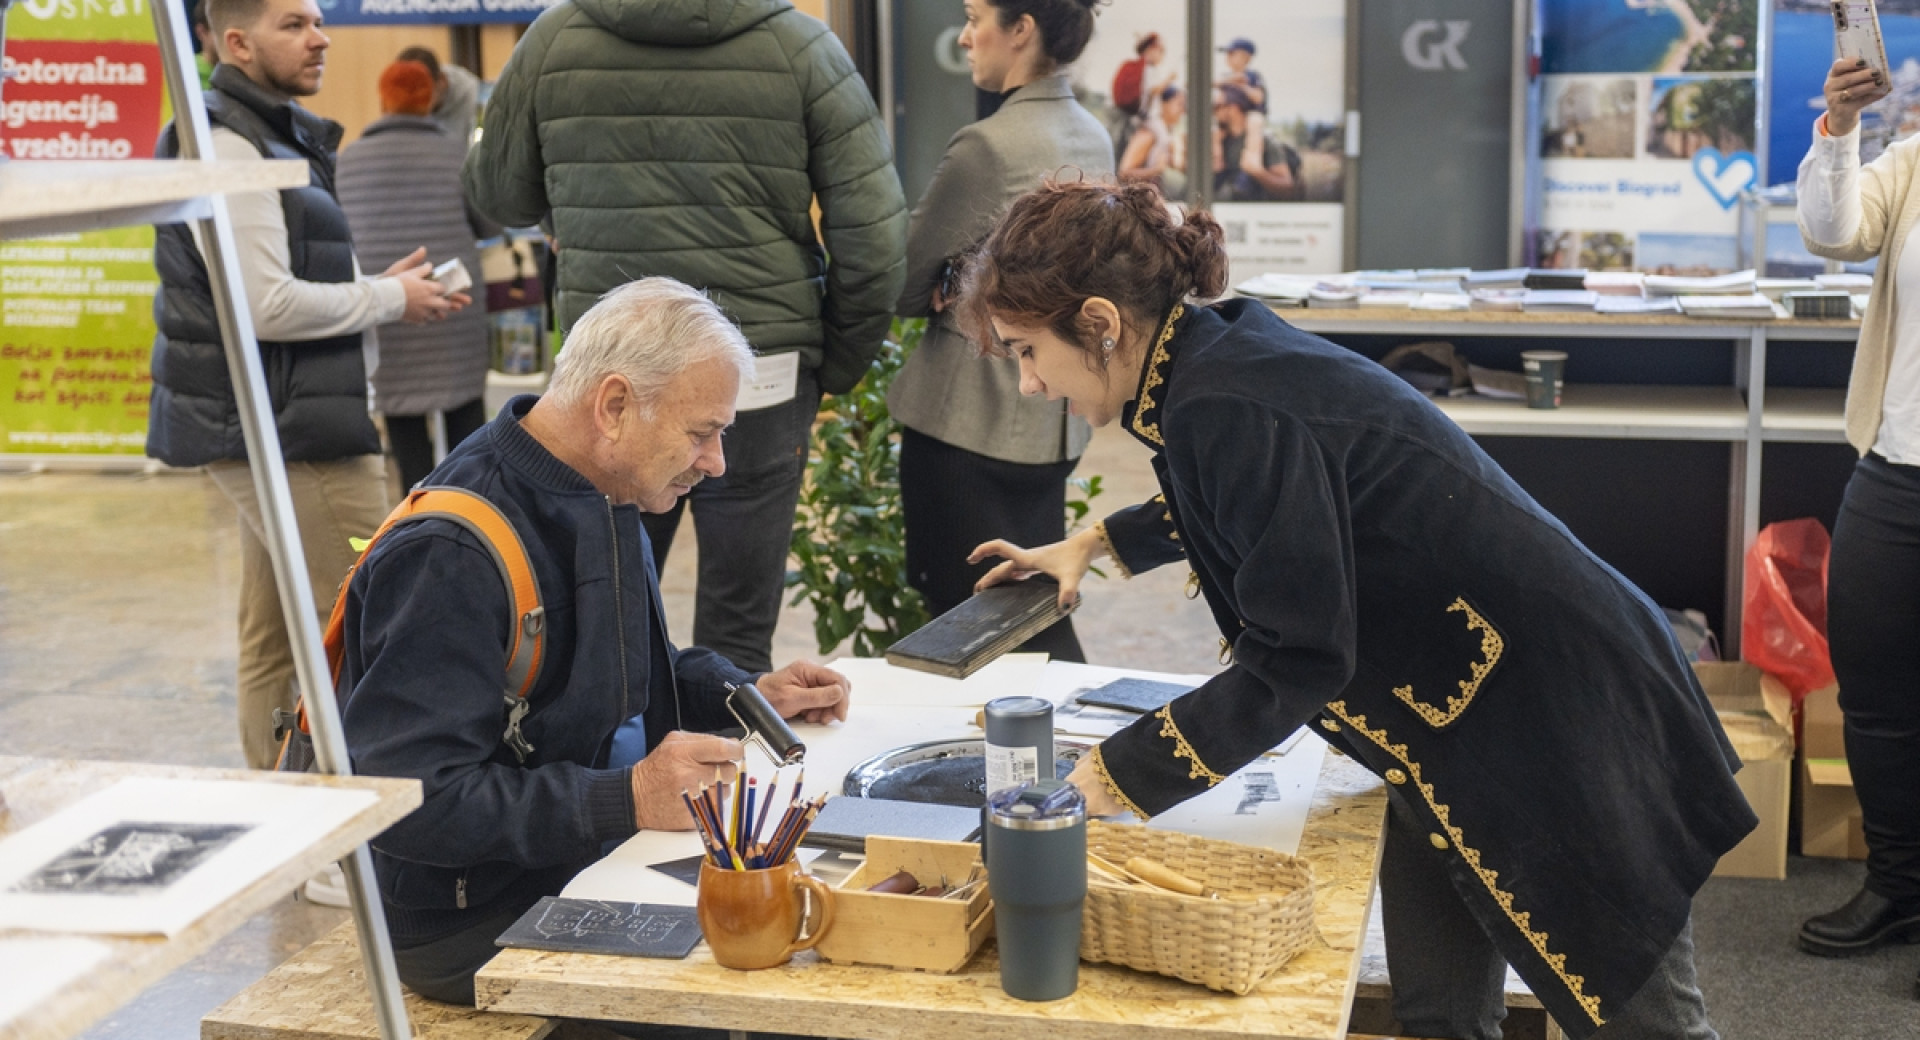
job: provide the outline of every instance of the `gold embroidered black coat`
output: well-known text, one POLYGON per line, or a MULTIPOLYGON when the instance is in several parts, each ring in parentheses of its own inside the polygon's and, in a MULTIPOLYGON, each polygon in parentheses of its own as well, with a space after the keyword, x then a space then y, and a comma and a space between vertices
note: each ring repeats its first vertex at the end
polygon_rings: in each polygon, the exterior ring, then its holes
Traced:
POLYGON ((1675 939, 1713 863, 1756 825, 1731 775, 1739 764, 1658 609, 1580 543, 1429 402, 1370 360, 1291 327, 1253 300, 1175 313, 1150 354, 1137 399, 1121 419, 1152 450, 1162 496, 1107 518, 1101 530, 1127 573, 1186 558, 1233 654, 1227 671, 1105 742, 1094 760, 1114 793, 1144 817, 1204 791, 1306 723, 1386 780, 1430 829, 1464 901, 1555 1018, 1576 1037, 1590 1033, 1637 990, 1675 939))

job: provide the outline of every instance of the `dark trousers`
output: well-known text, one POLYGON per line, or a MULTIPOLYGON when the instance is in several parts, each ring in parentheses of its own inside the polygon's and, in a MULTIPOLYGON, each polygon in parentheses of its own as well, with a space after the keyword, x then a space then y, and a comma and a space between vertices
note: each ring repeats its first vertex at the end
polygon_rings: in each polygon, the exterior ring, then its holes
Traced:
POLYGON ((821 398, 813 372, 802 371, 793 400, 772 407, 739 413, 724 439, 726 471, 722 477, 703 480, 667 514, 643 514, 642 522, 652 543, 656 568, 663 571, 683 511, 690 508, 700 549, 694 627, 691 644, 711 649, 750 673, 772 670, 771 644, 780 611, 798 496, 807 460, 812 426, 821 398))
MULTIPOLYGON (((398 468, 402 493, 410 491, 434 469, 435 462, 427 415, 389 415, 385 416, 389 442, 398 468)), ((484 399, 476 399, 444 412, 446 447, 449 452, 487 423, 484 399)))
MULTIPOLYGON (((1029 549, 1064 539, 1066 483, 1078 460, 1039 465, 1011 463, 984 456, 903 427, 900 480, 909 584, 922 594, 931 615, 937 617, 972 597, 974 585, 999 559, 969 564, 966 557, 981 543, 1000 538, 1029 549)), ((1084 662, 1086 658, 1068 617, 1028 640, 1019 650, 1049 653, 1054 660, 1084 662)))
MULTIPOLYGON (((1395 791, 1390 791, 1387 837, 1379 879, 1386 950, 1395 1016, 1406 1035, 1464 1040, 1498 1040, 1506 1011, 1503 1000, 1507 963, 1454 889, 1441 852, 1431 846, 1426 832, 1395 791)), ((1646 983, 1624 1006, 1606 1012, 1607 1023, 1594 1034, 1596 1040, 1717 1040, 1696 981, 1689 923, 1646 983)))
POLYGON ((1910 912, 1920 912, 1920 467, 1892 464, 1876 454, 1861 459, 1846 489, 1833 534, 1828 585, 1828 626, 1832 662, 1838 679, 1848 764, 1860 804, 1868 853, 1866 887, 1910 912))

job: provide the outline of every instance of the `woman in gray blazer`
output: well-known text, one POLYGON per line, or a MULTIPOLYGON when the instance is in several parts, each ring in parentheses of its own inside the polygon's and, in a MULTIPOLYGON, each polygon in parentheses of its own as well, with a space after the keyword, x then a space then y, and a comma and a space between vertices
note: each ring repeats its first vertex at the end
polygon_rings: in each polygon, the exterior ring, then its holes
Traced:
MULTIPOLYGON (((1051 544, 1064 536, 1066 481, 1090 438, 1090 426, 1060 403, 1021 396, 1017 360, 978 356, 947 309, 949 263, 985 237, 1013 200, 1055 176, 1113 179, 1113 143, 1105 127, 1076 101, 1063 67, 1078 58, 1092 33, 1096 0, 966 0, 967 25, 958 42, 968 52, 974 85, 1006 98, 994 114, 957 132, 911 218, 907 248, 907 281, 896 311, 906 317, 931 317, 926 335, 889 390, 888 407, 905 428, 900 469, 909 579, 936 616, 963 602, 987 567, 967 560, 972 548, 1000 536, 1025 545, 1051 544)), ((1063 620, 1025 645, 1065 660, 1085 660, 1069 620, 1063 620)))

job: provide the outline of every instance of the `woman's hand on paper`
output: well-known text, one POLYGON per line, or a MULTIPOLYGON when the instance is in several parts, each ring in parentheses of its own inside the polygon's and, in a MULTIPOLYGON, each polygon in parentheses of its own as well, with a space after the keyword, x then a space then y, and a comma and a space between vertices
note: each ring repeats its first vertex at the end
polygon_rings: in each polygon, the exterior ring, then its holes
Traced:
POLYGON ((1860 112, 1869 105, 1887 96, 1891 89, 1878 71, 1870 68, 1864 59, 1840 59, 1833 63, 1823 88, 1827 109, 1827 132, 1834 136, 1845 136, 1858 125, 1860 112))
POLYGON ((1059 604, 1064 609, 1070 609, 1078 600, 1078 586, 1094 561, 1106 553, 1105 546, 1096 528, 1088 528, 1058 542, 1032 549, 1026 549, 1007 541, 997 539, 978 546, 968 557, 968 563, 977 563, 984 559, 998 557, 1005 561, 993 568, 975 584, 975 592, 1006 582, 1026 579, 1038 574, 1047 574, 1060 585, 1059 604))

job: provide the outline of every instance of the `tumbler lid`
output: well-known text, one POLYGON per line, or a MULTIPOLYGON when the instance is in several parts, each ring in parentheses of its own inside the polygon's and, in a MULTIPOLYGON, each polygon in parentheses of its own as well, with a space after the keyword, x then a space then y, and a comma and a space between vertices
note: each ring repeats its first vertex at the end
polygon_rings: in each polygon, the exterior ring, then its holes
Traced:
POLYGON ((989 822, 994 826, 1015 830, 1032 831, 1049 831, 1085 825, 1086 800, 1076 786, 1065 781, 1054 779, 1041 779, 996 791, 988 800, 989 822))
POLYGON ((988 701, 985 707, 985 714, 990 718, 1004 719, 1021 718, 1035 718, 1052 715, 1053 705, 1043 698, 1025 695, 998 698, 988 701))

